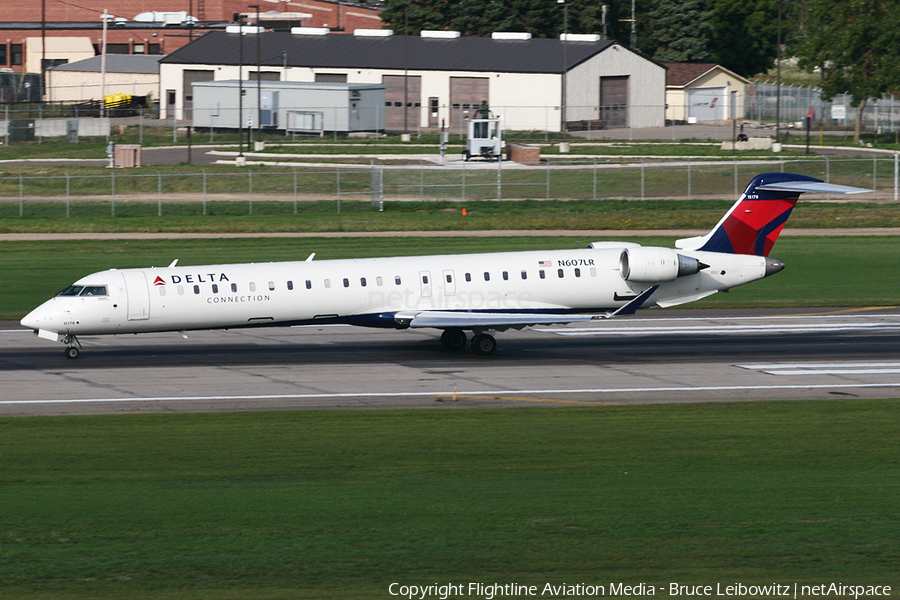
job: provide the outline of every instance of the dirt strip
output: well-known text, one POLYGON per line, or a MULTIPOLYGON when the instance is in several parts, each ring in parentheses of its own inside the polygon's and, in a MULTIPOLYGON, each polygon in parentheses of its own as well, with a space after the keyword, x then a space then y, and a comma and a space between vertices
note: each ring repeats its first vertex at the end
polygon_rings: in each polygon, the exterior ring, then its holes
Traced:
MULTIPOLYGON (((706 234, 706 230, 475 230, 471 231, 391 231, 369 232, 277 232, 235 233, 121 232, 113 233, 91 232, 61 233, 0 233, 0 241, 54 241, 77 240, 128 240, 183 239, 258 238, 318 238, 322 237, 349 238, 422 237, 426 238, 445 237, 589 237, 598 239, 624 237, 689 237, 706 234)), ((849 228, 845 229, 795 229, 782 231, 782 236, 789 237, 856 236, 900 236, 900 228, 849 228)))

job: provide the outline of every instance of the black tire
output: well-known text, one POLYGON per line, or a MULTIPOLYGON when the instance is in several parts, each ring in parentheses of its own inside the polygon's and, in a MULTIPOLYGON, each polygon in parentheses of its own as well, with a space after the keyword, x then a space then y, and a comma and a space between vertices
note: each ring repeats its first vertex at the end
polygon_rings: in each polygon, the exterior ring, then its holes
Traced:
POLYGON ((70 346, 65 349, 65 356, 69 359, 76 359, 79 357, 80 351, 76 346, 70 346))
POLYGON ((464 350, 468 340, 466 333, 460 328, 450 328, 445 330, 444 330, 441 336, 441 343, 446 348, 453 351, 459 351, 464 350))
POLYGON ((479 334, 474 337, 471 344, 474 353, 481 356, 487 356, 491 355, 496 351, 497 345, 495 338, 488 334, 479 334))

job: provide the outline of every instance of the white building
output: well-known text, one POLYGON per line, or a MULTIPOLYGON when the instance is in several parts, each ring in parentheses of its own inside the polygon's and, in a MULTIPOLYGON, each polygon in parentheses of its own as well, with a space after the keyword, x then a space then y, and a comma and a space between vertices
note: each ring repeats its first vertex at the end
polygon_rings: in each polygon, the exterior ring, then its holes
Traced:
POLYGON ((51 68, 46 71, 47 85, 47 100, 55 102, 75 102, 91 100, 100 100, 104 95, 117 94, 128 94, 134 96, 157 96, 159 88, 159 61, 162 56, 107 54, 104 74, 102 56, 96 56, 51 68))
POLYGON ((743 119, 745 115, 745 105, 749 80, 717 64, 703 63, 664 63, 667 69, 666 86, 666 119, 675 122, 707 122, 731 119, 743 119))
POLYGON ((656 127, 664 125, 665 68, 612 41, 600 40, 598 36, 569 36, 567 40, 533 39, 525 34, 495 34, 493 38, 462 37, 452 32, 425 32, 420 36, 394 36, 385 30, 358 30, 356 35, 330 35, 324 30, 301 30, 265 33, 211 32, 160 60, 161 118, 189 116, 194 106, 192 87, 193 82, 242 79, 299 82, 322 82, 385 85, 386 91, 383 121, 387 130, 460 129, 483 103, 488 104, 492 113, 502 117, 504 129, 560 131, 564 119, 571 128, 656 127))

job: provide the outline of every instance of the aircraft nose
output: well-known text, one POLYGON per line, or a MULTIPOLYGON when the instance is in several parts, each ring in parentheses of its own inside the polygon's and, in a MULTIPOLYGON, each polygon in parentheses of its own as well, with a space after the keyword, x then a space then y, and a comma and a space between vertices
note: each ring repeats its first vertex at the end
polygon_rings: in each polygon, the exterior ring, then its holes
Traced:
POLYGON ((20 320, 20 324, 24 327, 35 330, 41 329, 44 319, 39 316, 39 310, 33 310, 20 320))
POLYGON ((27 328, 35 330, 47 330, 57 332, 62 330, 62 313, 54 307, 49 306, 45 303, 28 313, 20 322, 21 325, 27 328))

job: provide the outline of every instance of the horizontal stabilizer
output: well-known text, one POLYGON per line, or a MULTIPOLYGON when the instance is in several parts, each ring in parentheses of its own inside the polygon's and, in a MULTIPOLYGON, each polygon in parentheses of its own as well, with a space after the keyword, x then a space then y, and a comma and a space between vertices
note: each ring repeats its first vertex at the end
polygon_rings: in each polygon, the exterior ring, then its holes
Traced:
POLYGON ((772 191, 778 191, 802 193, 823 193, 846 194, 857 194, 873 191, 869 189, 832 184, 823 182, 805 181, 787 181, 761 185, 756 187, 757 190, 772 191))

